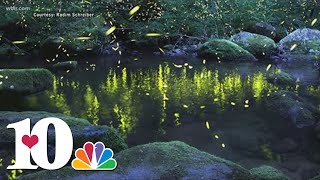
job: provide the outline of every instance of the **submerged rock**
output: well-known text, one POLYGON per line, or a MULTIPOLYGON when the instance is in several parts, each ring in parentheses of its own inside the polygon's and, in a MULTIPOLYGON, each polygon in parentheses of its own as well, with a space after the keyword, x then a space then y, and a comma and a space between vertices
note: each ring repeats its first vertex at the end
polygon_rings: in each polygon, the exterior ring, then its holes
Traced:
POLYGON ((295 80, 287 73, 280 71, 276 71, 278 72, 275 72, 268 74, 267 79, 268 82, 273 84, 280 85, 291 85, 291 86, 295 84, 295 80))
POLYGON ((68 61, 64 62, 60 62, 53 65, 53 69, 57 71, 61 71, 74 70, 78 68, 78 62, 76 61, 68 61))
POLYGON ((232 162, 201 151, 182 142, 176 141, 171 142, 159 142, 136 146, 118 153, 114 156, 118 163, 118 167, 112 172, 78 172, 69 167, 54 171, 43 171, 22 177, 22 179, 37 179, 40 177, 50 177, 56 179, 120 179, 130 179, 135 180, 146 179, 150 180, 155 179, 182 179, 186 180, 190 179, 219 180, 254 180, 253 176, 249 172, 249 171, 232 162))
POLYGON ((14 95, 28 95, 50 89, 52 87, 53 83, 53 76, 50 71, 49 71, 45 69, 0 69, 0 96, 9 94, 14 95))
POLYGON ((304 99, 300 97, 293 92, 287 91, 280 91, 272 94, 267 98, 266 99, 265 103, 266 103, 267 110, 274 112, 278 114, 283 118, 288 119, 290 119, 295 126, 295 127, 300 128, 309 127, 315 125, 315 124, 320 116, 320 113, 317 108, 308 102, 304 99))
POLYGON ((295 55, 294 60, 306 59, 307 57, 302 55, 304 55, 309 54, 308 59, 317 59, 320 55, 320 31, 315 29, 303 28, 305 29, 298 29, 288 35, 279 42, 279 48, 286 51, 292 53, 290 54, 295 55), (303 56, 298 56, 301 55, 303 56))
POLYGON ((231 41, 235 42, 237 44, 243 48, 247 50, 251 53, 256 57, 259 58, 263 58, 270 57, 273 52, 275 51, 276 47, 276 46, 275 42, 271 39, 265 36, 257 34, 246 32, 241 32, 237 34, 236 34, 231 37, 231 41))
POLYGON ((202 58, 208 58, 208 60, 227 61, 256 61, 256 58, 249 52, 238 45, 228 40, 222 39, 212 39, 201 45, 198 51, 198 56, 202 58))
MULTIPOLYGON (((85 142, 90 141, 95 142, 100 141, 106 144, 116 152, 128 148, 124 141, 115 129, 111 128, 107 126, 95 126, 88 122, 87 120, 68 116, 62 114, 56 113, 51 113, 39 111, 14 112, 4 111, 0 111, 0 146, 13 145, 15 141, 15 133, 14 129, 7 129, 6 126, 11 123, 13 123, 29 118, 31 119, 31 124, 32 126, 41 119, 49 117, 54 117, 59 118, 63 120, 68 124, 71 129, 73 135, 74 143, 74 148, 82 147, 85 142)), ((55 140, 54 136, 55 134, 54 129, 49 129, 48 134, 48 138, 49 146, 52 146, 55 140)))
POLYGON ((289 178, 283 173, 281 171, 274 168, 270 166, 262 165, 262 166, 255 168, 251 169, 250 172, 253 175, 258 179, 261 180, 289 180, 289 178))

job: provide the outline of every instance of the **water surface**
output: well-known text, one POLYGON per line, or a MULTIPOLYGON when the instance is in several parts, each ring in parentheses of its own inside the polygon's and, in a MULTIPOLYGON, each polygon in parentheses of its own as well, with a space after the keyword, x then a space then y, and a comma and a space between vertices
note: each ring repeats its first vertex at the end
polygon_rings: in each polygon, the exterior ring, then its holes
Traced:
MULTIPOLYGON (((115 59, 98 59, 82 62, 79 70, 68 73, 64 72, 55 74, 54 87, 51 91, 27 97, 19 107, 11 110, 41 110, 51 112, 59 112, 64 114, 87 119, 97 125, 108 125, 118 129, 125 138, 130 146, 157 141, 164 141, 179 140, 216 155, 232 160, 250 168, 262 164, 271 164, 283 170, 288 174, 297 179, 303 178, 303 173, 298 172, 299 168, 292 170, 285 165, 291 166, 305 163, 311 166, 319 167, 314 162, 310 161, 304 152, 292 154, 290 158, 283 162, 284 155, 277 148, 283 139, 292 139, 299 146, 308 146, 297 142, 300 138, 290 137, 295 134, 294 129, 288 129, 281 133, 281 122, 286 121, 279 117, 266 111, 262 104, 271 93, 281 90, 289 90, 308 98, 316 105, 320 105, 320 87, 316 82, 317 73, 310 64, 305 65, 279 66, 277 67, 292 74, 297 81, 294 86, 279 86, 269 83, 266 79, 266 74, 276 70, 275 65, 267 72, 266 68, 269 63, 211 63, 201 64, 196 58, 186 63, 185 59, 174 60, 153 57, 143 60, 128 60, 123 63, 105 63, 115 59)), ((7 63, 6 67, 31 67, 48 66, 42 61, 36 61, 32 64, 7 63)))

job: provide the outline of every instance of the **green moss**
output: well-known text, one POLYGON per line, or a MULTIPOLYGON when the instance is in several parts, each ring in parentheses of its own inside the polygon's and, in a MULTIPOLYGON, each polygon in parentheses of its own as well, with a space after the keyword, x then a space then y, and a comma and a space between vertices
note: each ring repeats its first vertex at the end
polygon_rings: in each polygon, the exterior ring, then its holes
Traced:
POLYGON ((306 44, 310 49, 316 50, 319 50, 320 52, 320 41, 318 40, 314 40, 309 42, 306 44))
POLYGON ((267 78, 268 82, 278 85, 287 85, 291 86, 295 85, 295 80, 287 73, 283 72, 279 70, 275 71, 277 72, 272 72, 267 75, 267 78))
POLYGON ((8 93, 9 94, 26 95, 35 93, 43 91, 52 88, 53 82, 53 76, 50 71, 49 71, 45 69, 0 69, 0 80, 3 84, 0 84, 0 95, 8 93))
MULTIPOLYGON (((156 171, 166 177, 184 177, 189 175, 188 172, 189 168, 201 171, 203 169, 207 166, 213 165, 217 165, 225 166, 226 169, 221 168, 222 174, 226 173, 226 177, 230 178, 241 179, 250 179, 250 177, 246 170, 240 166, 232 162, 212 155, 201 151, 182 142, 176 141, 171 142, 159 142, 141 145, 122 151, 116 155, 116 158, 119 159, 119 167, 122 165, 128 164, 133 167, 138 166, 149 165, 158 170, 156 171), (229 167, 231 171, 228 171, 229 167), (135 157, 139 157, 138 159, 135 157)), ((213 168, 212 171, 216 171, 213 168)), ((216 179, 213 176, 212 179, 216 179)))
POLYGON ((279 45, 281 49, 287 51, 287 53, 291 56, 291 60, 299 61, 304 60, 302 61, 311 60, 315 60, 319 59, 320 53, 320 31, 316 29, 304 28, 302 29, 298 29, 288 35, 280 41, 280 45, 279 45))
POLYGON ((259 145, 261 146, 259 147, 261 151, 261 153, 265 159, 270 160, 274 160, 274 154, 270 148, 269 145, 265 144, 261 144, 263 145, 259 145))
POLYGON ((252 33, 244 32, 242 32, 232 36, 231 40, 243 48, 247 50, 255 56, 255 57, 260 58, 270 57, 273 52, 275 51, 276 47, 275 41, 265 36, 252 33))
POLYGON ((257 59, 250 53, 246 50, 234 43, 228 40, 222 39, 212 39, 201 45, 199 50, 198 52, 198 56, 204 58, 210 58, 207 60, 215 59, 213 60, 229 61, 233 61, 246 60, 253 61, 257 59))
POLYGON ((294 41, 291 41, 283 43, 283 45, 289 48, 294 47, 292 46, 296 45, 296 48, 295 48, 290 52, 295 53, 309 53, 311 51, 320 51, 320 41, 318 40, 302 41, 292 40, 294 41))
POLYGON ((250 170, 250 173, 261 180, 288 180, 289 178, 284 174, 280 171, 270 166, 263 165, 257 168, 254 168, 250 170))
POLYGON ((125 177, 129 179, 137 179, 141 178, 148 179, 223 179, 254 180, 249 171, 232 162, 209 154, 201 151, 182 142, 175 141, 171 142, 159 142, 136 146, 122 151, 116 154, 115 157, 118 163, 117 169, 112 172, 105 172, 75 171, 69 167, 54 171, 43 171, 25 176, 21 179, 38 179, 41 177, 52 177, 56 179, 64 179, 67 177, 72 177, 77 180, 80 177, 84 179, 103 179, 107 177, 111 179, 119 179, 125 177))

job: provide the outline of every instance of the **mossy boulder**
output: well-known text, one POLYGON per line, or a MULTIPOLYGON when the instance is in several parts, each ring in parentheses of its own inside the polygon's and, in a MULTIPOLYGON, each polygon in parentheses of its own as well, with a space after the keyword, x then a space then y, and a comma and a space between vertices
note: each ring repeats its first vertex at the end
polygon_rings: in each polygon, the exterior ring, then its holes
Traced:
POLYGON ((76 61, 68 61, 64 62, 60 62, 53 65, 53 69, 56 71, 63 71, 74 70, 78 68, 78 62, 76 61))
POLYGON ((50 89, 52 87, 53 83, 53 76, 50 71, 49 71, 45 69, 0 69, 0 96, 3 95, 9 94, 18 95, 27 95, 39 92, 50 89))
POLYGON ((272 39, 276 42, 278 42, 282 39, 287 35, 287 31, 285 27, 281 25, 277 25, 275 26, 267 22, 258 22, 252 21, 254 22, 247 22, 244 28, 244 31, 262 35, 268 37, 272 39))
POLYGON ((68 167, 55 171, 44 171, 24 176, 22 179, 39 179, 42 177, 58 179, 140 179, 199 179, 222 180, 254 180, 253 176, 249 172, 249 171, 232 162, 201 151, 182 142, 176 141, 171 142, 159 142, 136 146, 122 151, 116 154, 115 157, 118 163, 117 169, 112 172, 77 172, 68 167))
POLYGON ((262 22, 247 22, 244 28, 245 31, 258 34, 269 37, 269 38, 274 39, 276 37, 276 33, 277 29, 272 25, 270 23, 262 22))
MULTIPOLYGON (((41 119, 49 117, 54 117, 59 118, 63 120, 68 124, 71 129, 73 135, 74 143, 74 148, 82 147, 85 142, 90 141, 95 142, 100 141, 104 143, 111 148, 116 152, 127 148, 127 146, 122 138, 115 129, 111 128, 107 126, 95 126, 90 123, 87 120, 68 116, 62 114, 56 113, 52 113, 37 111, 16 112, 4 111, 0 111, 0 146, 7 145, 13 145, 15 140, 15 134, 14 129, 7 129, 6 126, 11 123, 13 123, 29 118, 31 119, 31 124, 32 126, 41 119)), ((48 139, 49 145, 55 141, 54 137, 55 133, 53 129, 49 129, 48 134, 48 139)))
POLYGON ((320 180, 320 175, 316 176, 309 180, 320 180))
POLYGON ((298 96, 296 93, 288 91, 279 91, 274 93, 273 93, 268 97, 266 98, 265 103, 267 110, 271 111, 271 112, 275 113, 285 119, 289 119, 294 126, 298 128, 301 128, 313 126, 318 120, 320 116, 320 113, 318 109, 304 99, 298 96))
POLYGON ((320 31, 315 29, 303 28, 305 29, 298 29, 288 35, 279 42, 279 47, 280 49, 288 52, 293 56, 294 60, 309 59, 318 59, 320 55, 320 31), (304 56, 308 54, 308 57, 304 56))
POLYGON ((256 177, 257 179, 262 180, 289 180, 289 178, 282 172, 281 171, 274 168, 270 166, 263 165, 261 166, 256 168, 252 168, 250 171, 250 173, 256 177))
POLYGON ((315 29, 305 28, 301 29, 298 29, 294 31, 288 35, 280 41, 280 44, 284 44, 294 42, 300 41, 301 43, 316 40, 320 40, 320 31, 315 29))
POLYGON ((295 80, 291 77, 291 75, 280 70, 276 70, 278 71, 270 73, 267 76, 267 81, 270 83, 278 85, 286 85, 293 86, 295 84, 295 80))
POLYGON ((251 53, 256 57, 260 59, 270 57, 272 54, 276 49, 276 45, 274 41, 268 37, 262 35, 246 32, 241 32, 237 34, 236 34, 231 37, 231 41, 235 42, 237 44, 243 48, 247 50, 251 53))
POLYGON ((238 45, 228 40, 222 39, 212 39, 201 45, 198 51, 198 56, 202 58, 207 58, 207 60, 228 61, 256 61, 256 58, 249 52, 238 45))

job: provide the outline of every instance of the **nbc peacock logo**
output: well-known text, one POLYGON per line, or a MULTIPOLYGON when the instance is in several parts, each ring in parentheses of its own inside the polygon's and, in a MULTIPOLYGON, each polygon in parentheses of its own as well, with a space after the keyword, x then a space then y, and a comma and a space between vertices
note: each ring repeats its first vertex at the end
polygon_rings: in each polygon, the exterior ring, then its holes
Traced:
POLYGON ((105 146, 102 142, 98 142, 94 144, 92 142, 88 142, 84 144, 83 148, 78 148, 75 153, 76 158, 72 161, 72 167, 76 170, 106 170, 110 171, 115 169, 117 167, 117 163, 115 159, 113 159, 114 152, 109 148, 105 148, 105 146))

